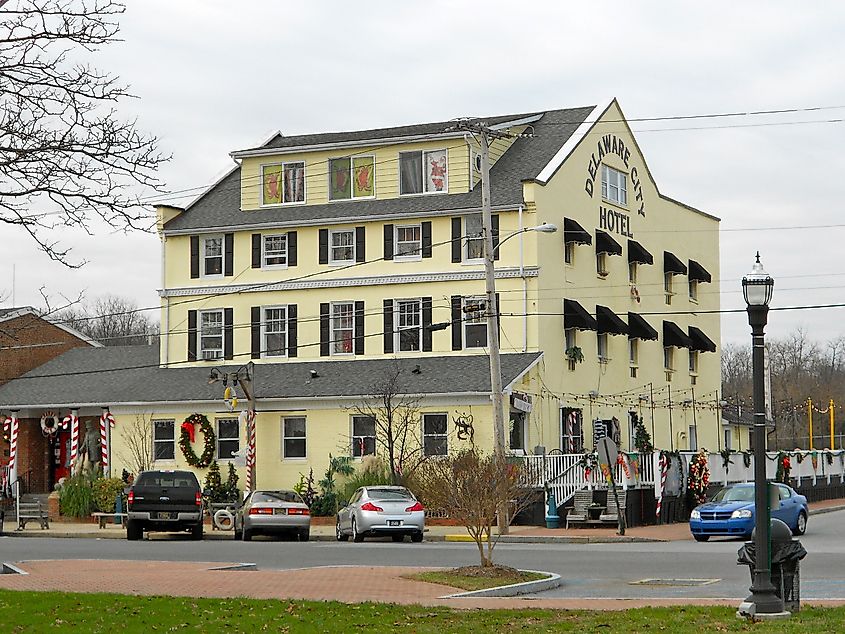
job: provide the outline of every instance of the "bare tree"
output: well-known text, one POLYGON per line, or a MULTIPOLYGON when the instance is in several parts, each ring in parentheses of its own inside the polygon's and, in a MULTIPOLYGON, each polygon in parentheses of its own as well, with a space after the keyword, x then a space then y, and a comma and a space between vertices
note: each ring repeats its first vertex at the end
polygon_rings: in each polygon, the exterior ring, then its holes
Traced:
POLYGON ((119 426, 122 442, 125 450, 118 455, 121 461, 130 467, 132 473, 136 475, 142 471, 149 469, 153 461, 152 436, 152 417, 139 414, 127 425, 119 426))
POLYGON ((150 338, 158 336, 158 324, 152 321, 132 300, 112 295, 105 295, 98 298, 91 303, 84 303, 77 307, 62 311, 57 315, 57 319, 87 336, 108 346, 142 345, 150 342, 150 338))
POLYGON ((483 454, 475 446, 437 460, 427 461, 415 474, 417 492, 428 508, 447 512, 449 517, 456 520, 465 527, 477 546, 482 567, 493 567, 493 552, 499 536, 493 529, 496 524, 496 513, 499 508, 510 509, 508 521, 521 510, 533 503, 535 495, 522 487, 523 475, 523 466, 521 462, 513 462, 501 454, 483 454))
POLYGON ((117 17, 126 10, 122 4, 109 0, 0 0, 0 222, 23 229, 50 258, 73 268, 85 263, 71 261, 66 250, 46 234, 60 227, 80 228, 91 234, 91 221, 98 218, 117 230, 151 229, 153 219, 140 203, 138 188, 160 192, 160 183, 153 173, 167 158, 157 151, 157 138, 138 132, 135 121, 119 119, 114 108, 130 94, 117 78, 90 66, 86 57, 118 39, 117 17))
POLYGON ((373 421, 375 430, 376 453, 383 453, 390 469, 392 483, 397 484, 401 481, 402 475, 412 473, 426 458, 421 436, 419 403, 420 397, 406 394, 402 377, 403 370, 397 361, 387 373, 373 383, 367 396, 349 410, 355 415, 366 417, 373 421))

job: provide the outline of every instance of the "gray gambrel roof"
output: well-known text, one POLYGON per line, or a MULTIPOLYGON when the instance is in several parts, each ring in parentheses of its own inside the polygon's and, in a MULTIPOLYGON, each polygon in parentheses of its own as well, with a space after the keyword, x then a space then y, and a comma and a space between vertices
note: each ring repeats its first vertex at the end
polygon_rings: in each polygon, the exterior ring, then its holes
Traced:
MULTIPOLYGON (((238 166, 185 211, 165 224, 165 232, 182 232, 217 229, 247 225, 252 227, 348 221, 361 217, 391 217, 413 214, 440 213, 481 208, 481 188, 462 194, 417 196, 365 201, 334 202, 325 204, 270 208, 244 213, 240 211, 240 170, 238 166)), ((491 201, 493 206, 514 206, 522 204, 522 182, 536 177, 595 108, 591 106, 537 113, 541 118, 533 124, 534 138, 518 138, 491 168, 491 201)), ((364 139, 410 137, 426 134, 444 133, 455 122, 441 122, 421 125, 357 132, 317 134, 274 138, 265 147, 286 148, 312 144, 352 142, 364 139)), ((483 119, 490 124, 519 120, 531 115, 513 115, 483 119)))
MULTIPOLYGON (((222 361, 204 366, 161 368, 157 366, 159 350, 155 345, 73 349, 19 378, 0 386, 0 410, 33 407, 55 408, 88 405, 108 405, 221 400, 221 384, 209 385, 207 381, 211 367, 222 367, 222 361)), ((375 382, 399 364, 405 393, 423 395, 488 393, 490 389, 489 361, 485 354, 432 357, 328 361, 314 360, 254 365, 256 399, 276 399, 354 397, 369 394, 375 382), (316 370, 319 377, 311 378, 310 369, 316 370), (421 367, 419 373, 412 372, 417 364, 421 367)), ((507 385, 519 377, 539 359, 542 352, 502 354, 503 385, 507 385)), ((225 366, 234 372, 239 366, 225 366)))

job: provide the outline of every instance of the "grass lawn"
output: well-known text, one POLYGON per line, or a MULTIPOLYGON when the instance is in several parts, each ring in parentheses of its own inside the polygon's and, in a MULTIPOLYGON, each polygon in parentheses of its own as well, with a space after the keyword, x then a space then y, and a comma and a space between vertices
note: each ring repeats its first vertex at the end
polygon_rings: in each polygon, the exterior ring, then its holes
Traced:
POLYGON ((735 609, 727 607, 648 608, 617 612, 530 610, 461 610, 365 603, 354 605, 284 600, 210 599, 159 597, 134 597, 122 595, 0 591, 0 630, 5 634, 57 632, 305 632, 350 632, 362 627, 370 631, 391 631, 397 628, 418 633, 467 632, 581 632, 669 632, 673 634, 721 632, 840 632, 845 619, 845 608, 805 609, 789 620, 752 624, 734 617, 735 609))
POLYGON ((523 572, 512 568, 502 567, 481 568, 476 565, 457 569, 425 572, 406 576, 407 578, 444 585, 469 591, 489 588, 542 579, 548 576, 543 574, 523 572))

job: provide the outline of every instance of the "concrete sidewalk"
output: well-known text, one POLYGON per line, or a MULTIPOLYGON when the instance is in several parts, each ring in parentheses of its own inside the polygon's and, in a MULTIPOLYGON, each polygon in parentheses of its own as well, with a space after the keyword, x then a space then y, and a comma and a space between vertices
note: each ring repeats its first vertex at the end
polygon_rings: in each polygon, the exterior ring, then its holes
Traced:
MULTIPOLYGON (((614 526, 588 528, 552 529, 535 526, 511 526, 509 534, 500 537, 501 543, 571 543, 658 542, 692 540, 687 523, 658 525, 627 528, 625 536, 618 536, 614 526)), ((122 525, 109 523, 101 530, 96 522, 51 522, 48 530, 39 529, 36 524, 30 524, 24 531, 14 531, 14 524, 6 521, 3 535, 15 537, 49 537, 74 538, 125 539, 125 530, 122 525)), ((472 541, 465 528, 457 526, 430 526, 426 527, 425 540, 430 542, 439 541, 453 541, 457 542, 472 541)), ((810 503, 810 515, 845 509, 845 498, 810 503)), ((331 541, 335 539, 333 525, 314 524, 311 528, 311 539, 317 541, 331 541)), ((205 540, 233 540, 233 532, 213 530, 207 523, 204 536, 205 540)), ((169 539, 169 534, 157 533, 152 535, 152 539, 169 539)))

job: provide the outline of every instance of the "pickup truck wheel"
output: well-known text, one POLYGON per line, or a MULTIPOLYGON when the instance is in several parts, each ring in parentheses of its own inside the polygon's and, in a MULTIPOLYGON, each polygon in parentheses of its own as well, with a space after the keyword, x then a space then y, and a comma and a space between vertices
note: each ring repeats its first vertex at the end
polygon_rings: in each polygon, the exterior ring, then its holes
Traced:
POLYGON ((244 528, 242 532, 242 541, 247 542, 251 541, 252 539, 253 534, 252 530, 251 530, 244 528))
POLYGON ((191 539, 198 541, 203 539, 203 525, 201 522, 191 528, 191 539))
POLYGON ((143 539, 143 526, 136 520, 131 520, 131 519, 127 521, 127 540, 131 541, 135 541, 143 539))

